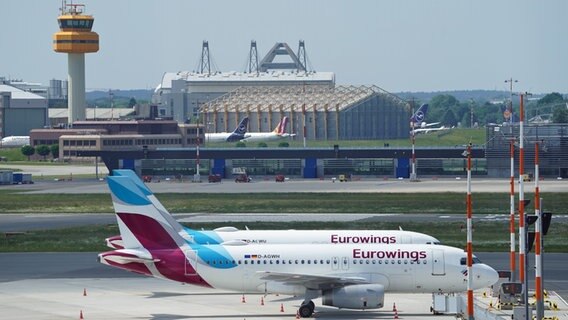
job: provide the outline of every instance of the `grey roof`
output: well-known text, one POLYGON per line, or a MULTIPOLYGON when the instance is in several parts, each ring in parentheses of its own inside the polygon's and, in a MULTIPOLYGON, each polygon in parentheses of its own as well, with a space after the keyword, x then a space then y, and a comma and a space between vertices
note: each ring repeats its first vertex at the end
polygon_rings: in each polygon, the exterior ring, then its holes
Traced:
POLYGON ((309 111, 317 110, 318 111, 340 111, 349 108, 357 103, 375 95, 379 95, 386 99, 390 100, 394 103, 407 107, 408 103, 396 96, 376 86, 337 86, 333 88, 318 86, 260 86, 256 87, 241 87, 203 105, 201 111, 205 112, 220 111, 238 111, 242 112, 247 110, 254 111, 260 110, 265 112, 269 109, 274 110, 301 112, 304 104, 309 111))
MULTIPOLYGON (((134 108, 113 108, 115 109, 107 108, 86 108, 86 119, 94 119, 96 114, 96 119, 109 119, 113 118, 116 119, 127 116, 134 112, 134 108)), ((68 108, 49 108, 49 118, 68 118, 68 108)))
POLYGON ((46 100, 46 98, 42 96, 35 94, 34 93, 25 91, 9 85, 4 84, 0 84, 0 92, 11 92, 11 98, 14 99, 26 99, 30 100, 34 99, 41 100, 46 100))

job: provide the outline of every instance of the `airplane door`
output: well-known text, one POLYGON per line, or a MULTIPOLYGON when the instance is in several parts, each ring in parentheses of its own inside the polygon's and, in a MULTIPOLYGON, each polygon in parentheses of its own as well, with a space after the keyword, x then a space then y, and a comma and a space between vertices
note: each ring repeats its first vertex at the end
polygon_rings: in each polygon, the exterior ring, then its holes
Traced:
POLYGON ((344 270, 348 270, 349 268, 349 258, 347 257, 342 257, 341 265, 341 269, 344 270))
POLYGON ((435 249, 433 250, 432 251, 432 275, 445 275, 445 267, 444 254, 443 250, 435 249))
POLYGON ((184 271, 185 275, 196 275, 197 273, 197 251, 186 249, 184 249, 184 253, 185 257, 184 262, 184 271))
POLYGON ((337 257, 333 257, 332 260, 332 265, 331 263, 332 270, 338 270, 339 268, 339 258, 337 257))

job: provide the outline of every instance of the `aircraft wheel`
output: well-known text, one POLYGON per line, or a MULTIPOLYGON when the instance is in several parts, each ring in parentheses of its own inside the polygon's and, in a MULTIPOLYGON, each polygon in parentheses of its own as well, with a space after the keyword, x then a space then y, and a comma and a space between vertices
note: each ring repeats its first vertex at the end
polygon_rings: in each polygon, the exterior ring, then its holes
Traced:
POLYGON ((314 310, 309 303, 301 306, 300 305, 299 311, 299 315, 303 318, 307 318, 312 316, 314 310))

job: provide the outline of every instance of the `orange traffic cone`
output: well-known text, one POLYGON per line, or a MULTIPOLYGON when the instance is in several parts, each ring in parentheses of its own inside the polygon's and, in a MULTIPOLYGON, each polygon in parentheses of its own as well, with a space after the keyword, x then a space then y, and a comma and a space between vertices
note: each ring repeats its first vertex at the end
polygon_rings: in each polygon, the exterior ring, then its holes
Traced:
POLYGON ((395 311, 394 315, 394 319, 399 319, 398 313, 396 309, 395 311))
POLYGON ((394 312, 397 311, 396 305, 397 304, 393 303, 393 307, 392 311, 394 312))
POLYGON ((263 307, 265 305, 263 297, 261 297, 261 303, 260 303, 263 307))
POLYGON ((300 315, 298 310, 296 313, 296 319, 300 319, 300 315))
POLYGON ((280 312, 285 312, 284 309, 283 303, 281 303, 280 312))
POLYGON ((84 288, 83 295, 83 296, 87 296, 86 289, 87 288, 84 288))
POLYGON ((242 303, 246 303, 245 295, 243 293, 241 301, 242 303))
POLYGON ((81 309, 80 311, 80 318, 78 319, 84 319, 83 314, 81 309))

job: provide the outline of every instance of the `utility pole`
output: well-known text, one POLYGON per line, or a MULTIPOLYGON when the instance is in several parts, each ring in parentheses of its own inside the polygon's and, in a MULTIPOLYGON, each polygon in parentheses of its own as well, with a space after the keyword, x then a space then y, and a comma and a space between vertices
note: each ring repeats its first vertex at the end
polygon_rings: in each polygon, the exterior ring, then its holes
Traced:
POLYGON ((513 124, 514 120, 513 119, 513 83, 517 83, 519 81, 515 79, 511 78, 504 81, 505 83, 509 83, 510 89, 510 101, 509 110, 510 114, 509 121, 510 124, 513 124))
MULTIPOLYGON (((416 165, 415 146, 415 121, 411 116, 410 126, 411 124, 411 134, 412 154, 412 159, 411 170, 410 181, 417 181, 416 165)), ((412 98, 411 103, 411 111, 413 115, 414 113, 414 98, 412 98)))

